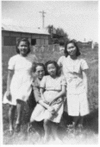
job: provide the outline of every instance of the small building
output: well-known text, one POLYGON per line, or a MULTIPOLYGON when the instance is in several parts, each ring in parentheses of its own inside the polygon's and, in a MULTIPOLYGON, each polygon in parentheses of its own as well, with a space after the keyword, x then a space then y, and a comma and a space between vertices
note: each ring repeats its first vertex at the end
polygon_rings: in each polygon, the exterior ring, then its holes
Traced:
POLYGON ((79 41, 77 42, 79 47, 82 48, 92 48, 92 41, 84 42, 79 41))
POLYGON ((28 27, 16 26, 2 24, 2 47, 8 46, 12 47, 10 46, 15 46, 16 44, 17 39, 23 37, 28 38, 31 44, 31 46, 47 46, 49 44, 49 40, 50 34, 46 31, 48 30, 42 29, 36 29, 28 27))

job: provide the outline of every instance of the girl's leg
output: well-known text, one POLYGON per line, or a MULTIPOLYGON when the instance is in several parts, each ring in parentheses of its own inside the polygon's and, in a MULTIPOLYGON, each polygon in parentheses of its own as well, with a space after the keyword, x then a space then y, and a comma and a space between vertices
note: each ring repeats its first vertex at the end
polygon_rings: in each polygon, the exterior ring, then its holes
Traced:
POLYGON ((83 125, 83 121, 84 117, 82 116, 80 116, 80 122, 78 122, 82 125, 83 125))
MULTIPOLYGON (((32 126, 33 127, 32 123, 30 121, 28 124, 27 133, 29 133, 33 130, 32 126)), ((35 130, 35 129, 34 128, 34 130, 35 130)))
POLYGON ((44 122, 44 129, 45 133, 44 138, 44 142, 45 142, 49 141, 51 133, 51 125, 49 120, 47 119, 45 119, 44 122))
POLYGON ((15 110, 16 106, 10 105, 9 108, 8 116, 9 120, 9 131, 12 131, 13 129, 13 123, 15 114, 15 110))
MULTIPOLYGON (((36 121, 32 118, 30 118, 30 122, 28 124, 27 133, 31 132, 33 129, 33 125, 31 124, 35 122, 36 121)), ((35 129, 34 130, 35 132, 35 129)))
POLYGON ((34 119, 36 116, 36 114, 34 114, 34 109, 33 112, 31 114, 30 120, 28 124, 28 127, 27 132, 29 133, 31 131, 32 127, 32 123, 36 122, 35 121, 34 119))
POLYGON ((83 128, 83 121, 84 117, 82 116, 80 116, 78 127, 81 129, 83 128))
POLYGON ((79 116, 74 116, 73 119, 73 127, 76 128, 78 124, 79 118, 79 116))
POLYGON ((22 113, 22 109, 23 105, 22 103, 24 103, 20 100, 17 100, 17 113, 16 126, 16 131, 18 132, 20 129, 20 125, 22 113))
POLYGON ((58 139, 57 134, 58 124, 57 124, 53 122, 52 123, 51 125, 52 137, 55 141, 56 139, 57 137, 58 139))

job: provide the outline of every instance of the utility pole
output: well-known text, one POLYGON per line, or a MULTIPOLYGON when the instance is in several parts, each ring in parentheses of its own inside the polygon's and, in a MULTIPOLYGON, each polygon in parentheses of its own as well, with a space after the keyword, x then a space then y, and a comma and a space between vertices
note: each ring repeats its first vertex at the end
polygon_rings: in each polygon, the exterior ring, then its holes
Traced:
POLYGON ((42 28, 44 28, 44 19, 45 15, 43 15, 47 12, 41 11, 38 13, 42 13, 42 28))

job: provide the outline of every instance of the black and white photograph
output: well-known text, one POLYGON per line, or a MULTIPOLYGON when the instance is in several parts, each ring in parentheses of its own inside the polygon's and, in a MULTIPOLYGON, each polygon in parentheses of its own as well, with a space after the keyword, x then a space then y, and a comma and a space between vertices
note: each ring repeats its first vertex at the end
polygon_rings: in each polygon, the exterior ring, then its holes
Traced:
POLYGON ((1 120, 0 124, 2 135, 2 145, 76 145, 99 145, 99 125, 98 112, 99 101, 98 99, 99 95, 98 86, 99 88, 98 67, 99 43, 98 36, 99 28, 98 30, 99 18, 99 0, 69 1, 65 0, 63 1, 46 1, 42 0, 34 1, 26 1, 2 0, 1 3, 1 70, 2 68, 1 77, 1 87, 2 91, 1 102, 1 120))

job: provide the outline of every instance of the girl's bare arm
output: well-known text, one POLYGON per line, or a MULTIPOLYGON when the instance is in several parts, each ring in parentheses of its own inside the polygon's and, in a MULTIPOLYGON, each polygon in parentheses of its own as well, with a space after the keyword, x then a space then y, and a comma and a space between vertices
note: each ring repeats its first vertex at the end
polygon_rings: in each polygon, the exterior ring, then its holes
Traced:
POLYGON ((45 103, 45 99, 43 93, 44 93, 44 89, 42 87, 40 90, 41 96, 41 100, 39 102, 41 105, 48 109, 49 105, 45 103))
POLYGON ((83 77, 83 81, 85 86, 86 92, 87 94, 88 90, 88 85, 87 74, 88 70, 84 70, 83 72, 82 70, 83 77))
POLYGON ((57 100, 59 98, 65 95, 66 93, 66 86, 64 85, 62 85, 62 90, 58 93, 54 99, 51 104, 57 100))
POLYGON ((54 108, 48 105, 45 101, 44 94, 43 96, 44 90, 42 87, 40 90, 42 100, 39 101, 40 104, 47 109, 52 113, 56 112, 55 111, 54 108))
POLYGON ((11 99, 10 92, 10 86, 13 73, 13 70, 8 70, 7 81, 7 93, 6 94, 8 99, 10 100, 11 99))

